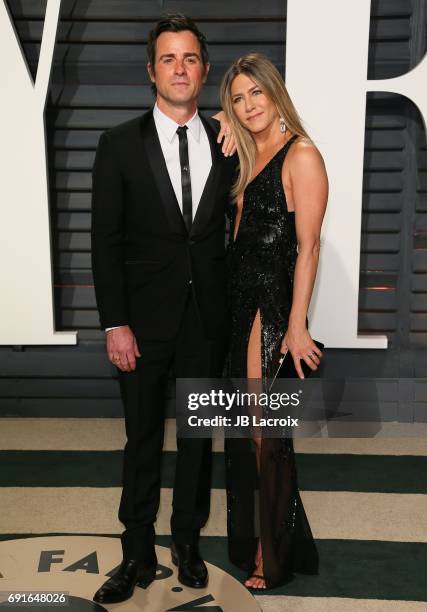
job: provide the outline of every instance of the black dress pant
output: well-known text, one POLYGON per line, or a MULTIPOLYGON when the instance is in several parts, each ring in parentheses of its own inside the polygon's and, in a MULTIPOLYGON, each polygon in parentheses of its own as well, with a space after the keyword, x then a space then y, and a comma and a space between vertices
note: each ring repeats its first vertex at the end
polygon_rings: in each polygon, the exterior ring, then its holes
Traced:
MULTIPOLYGON (((170 367, 175 378, 220 377, 222 370, 226 337, 208 340, 204 334, 190 286, 187 302, 179 330, 175 338, 167 341, 149 341, 136 338, 141 355, 137 360, 136 370, 129 372, 118 371, 121 393, 124 406, 127 441, 124 451, 123 478, 123 488, 118 517, 125 527, 121 537, 124 559, 143 559, 150 556, 154 545, 154 525, 159 507, 161 461, 164 433, 165 395, 170 367)), ((209 515, 211 479, 211 439, 178 439, 171 523, 172 536, 176 542, 187 543, 197 538, 209 515)))

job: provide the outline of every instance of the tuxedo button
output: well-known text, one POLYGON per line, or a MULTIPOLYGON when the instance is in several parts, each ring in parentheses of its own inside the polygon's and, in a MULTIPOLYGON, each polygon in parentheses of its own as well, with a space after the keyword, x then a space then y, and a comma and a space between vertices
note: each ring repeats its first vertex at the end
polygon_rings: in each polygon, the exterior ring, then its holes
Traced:
POLYGON ((192 280, 189 280, 189 284, 192 284, 192 280))

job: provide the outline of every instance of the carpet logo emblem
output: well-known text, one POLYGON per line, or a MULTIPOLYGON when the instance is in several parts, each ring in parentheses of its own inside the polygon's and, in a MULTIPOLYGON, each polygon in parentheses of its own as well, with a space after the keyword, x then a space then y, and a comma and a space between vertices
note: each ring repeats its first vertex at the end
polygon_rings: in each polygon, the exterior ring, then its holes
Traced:
MULTIPOLYGON (((66 609, 70 612, 99 612, 116 608, 118 604, 110 605, 101 605, 92 601, 93 594, 115 571, 121 563, 121 544, 118 538, 86 536, 52 536, 9 540, 0 543, 0 608, 18 611, 66 609), (67 597, 66 604, 41 605, 34 596, 33 603, 24 603, 23 598, 31 593, 65 593, 67 597), (20 601, 15 595, 15 603, 7 602, 10 595, 22 593, 20 601)), ((206 588, 196 591, 180 585, 177 578, 177 571, 171 561, 169 548, 156 546, 158 565, 155 581, 146 589, 136 587, 133 597, 120 605, 120 611, 128 612, 144 609, 153 612, 188 612, 200 609, 212 612, 228 612, 243 607, 246 612, 259 612, 260 608, 255 600, 242 584, 219 568, 208 563, 209 583, 206 588)))

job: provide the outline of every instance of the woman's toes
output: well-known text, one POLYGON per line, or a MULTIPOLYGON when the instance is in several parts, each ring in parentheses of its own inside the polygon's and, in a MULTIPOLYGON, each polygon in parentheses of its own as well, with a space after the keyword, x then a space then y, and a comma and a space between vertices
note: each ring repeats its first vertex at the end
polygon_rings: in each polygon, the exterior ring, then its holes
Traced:
POLYGON ((265 589, 266 587, 265 580, 261 578, 258 578, 254 576, 251 577, 245 581, 244 585, 249 588, 258 589, 265 589))

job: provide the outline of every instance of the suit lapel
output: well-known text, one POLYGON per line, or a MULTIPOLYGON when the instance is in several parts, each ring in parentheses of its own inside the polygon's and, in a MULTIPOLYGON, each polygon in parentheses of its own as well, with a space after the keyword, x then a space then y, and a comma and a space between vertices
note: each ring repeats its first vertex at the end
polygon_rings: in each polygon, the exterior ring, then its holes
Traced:
POLYGON ((164 207, 171 228, 180 233, 188 234, 184 221, 169 175, 162 151, 153 116, 152 109, 141 117, 141 135, 146 154, 147 159, 164 207))
POLYGON ((211 169, 205 184, 197 209, 190 232, 190 236, 193 236, 200 232, 207 223, 213 211, 215 204, 218 183, 220 174, 222 154, 216 141, 216 135, 214 130, 203 116, 199 115, 204 126, 208 137, 211 150, 212 164, 211 169))
MULTIPOLYGON (((151 109, 141 117, 141 136, 147 159, 171 228, 180 233, 187 235, 187 231, 181 211, 172 185, 164 158, 151 109)), ((209 220, 215 205, 215 196, 220 175, 222 155, 216 140, 216 134, 205 118, 199 115, 204 126, 208 137, 211 151, 212 165, 200 199, 190 232, 190 236, 193 236, 202 230, 209 220)))

